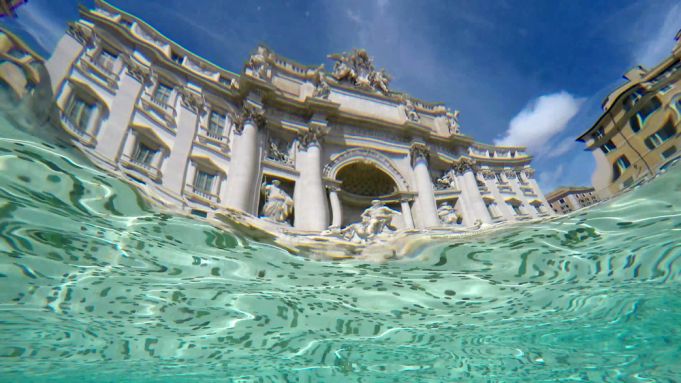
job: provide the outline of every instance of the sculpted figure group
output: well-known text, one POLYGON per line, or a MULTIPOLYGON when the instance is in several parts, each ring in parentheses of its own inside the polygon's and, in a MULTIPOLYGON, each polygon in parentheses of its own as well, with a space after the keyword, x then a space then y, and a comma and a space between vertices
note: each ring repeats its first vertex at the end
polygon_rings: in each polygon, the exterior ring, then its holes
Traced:
POLYGON ((361 222, 350 225, 341 230, 341 234, 345 239, 356 242, 364 242, 373 238, 382 233, 395 231, 395 227, 391 225, 392 217, 401 213, 386 206, 379 200, 372 200, 372 206, 366 209, 361 215, 361 222))
POLYGON ((333 54, 327 57, 336 60, 333 69, 332 77, 339 81, 346 81, 351 83, 356 86, 375 90, 384 94, 390 94, 388 86, 391 80, 391 78, 384 69, 376 70, 372 60, 364 49, 354 49, 351 53, 333 54))
POLYGON ((262 210, 263 212, 263 218, 279 223, 285 223, 293 211, 293 200, 280 186, 281 184, 279 180, 273 180, 269 185, 264 183, 262 189, 265 194, 266 200, 262 210))

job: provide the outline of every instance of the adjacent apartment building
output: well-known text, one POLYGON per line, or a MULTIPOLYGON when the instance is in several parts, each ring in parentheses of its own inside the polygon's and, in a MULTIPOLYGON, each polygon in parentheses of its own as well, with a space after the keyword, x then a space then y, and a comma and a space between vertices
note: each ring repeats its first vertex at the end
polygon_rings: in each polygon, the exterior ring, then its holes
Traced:
POLYGON ((626 82, 611 93, 603 102, 604 112, 594 125, 580 136, 577 140, 585 143, 587 149, 593 153, 596 161, 596 169, 592 177, 592 183, 598 195, 602 198, 608 198, 627 188, 655 175, 662 169, 678 159, 681 154, 681 130, 679 124, 681 120, 681 30, 676 37, 677 42, 670 56, 650 70, 640 66, 633 68, 624 75, 626 82))
POLYGON ((554 215, 536 182, 530 156, 523 147, 504 147, 479 143, 460 131, 457 110, 453 112, 443 105, 424 101, 389 88, 390 76, 383 70, 378 70, 364 49, 330 56, 334 68, 328 71, 319 65, 306 66, 279 55, 262 45, 255 50, 239 73, 230 72, 194 54, 160 34, 145 22, 102 1, 97 1, 94 9, 80 8, 81 19, 71 24, 47 63, 61 127, 98 165, 125 176, 151 197, 168 206, 209 217, 225 209, 244 212, 290 228, 291 232, 312 233, 341 228, 364 220, 366 210, 381 204, 397 214, 390 223, 397 229, 423 229, 454 226, 469 227, 484 223, 513 222, 554 215))
POLYGON ((598 202, 598 198, 593 187, 575 187, 577 186, 565 187, 560 187, 546 195, 547 201, 555 213, 562 214, 566 214, 591 205, 598 202))

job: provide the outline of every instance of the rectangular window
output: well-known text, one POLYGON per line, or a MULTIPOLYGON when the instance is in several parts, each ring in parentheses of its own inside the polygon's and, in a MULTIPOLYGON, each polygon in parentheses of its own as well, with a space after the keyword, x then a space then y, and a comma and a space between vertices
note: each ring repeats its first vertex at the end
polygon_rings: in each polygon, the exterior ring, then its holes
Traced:
POLYGON ((202 170, 198 169, 196 173, 194 183, 194 187, 195 191, 200 193, 207 194, 212 194, 212 188, 215 175, 202 170))
POLYGON ((627 111, 631 110, 645 94, 643 90, 641 88, 637 88, 626 100, 624 103, 624 109, 627 111))
POLYGON ((495 176, 499 184, 505 184, 505 181, 504 181, 501 173, 495 173, 495 176))
POLYGON ((153 99, 157 102, 164 105, 167 105, 169 101, 171 93, 172 93, 172 88, 164 84, 159 82, 158 86, 157 86, 153 95, 153 99))
POLYGON ((663 128, 654 133, 644 140, 644 142, 649 149, 652 150, 659 146, 670 138, 674 136, 676 132, 672 123, 668 122, 663 128))
POLYGON ((673 146, 667 149, 661 154, 663 158, 667 159, 668 158, 675 154, 677 150, 675 146, 673 146))
POLYGON ((609 139, 606 143, 601 146, 601 150, 606 154, 616 149, 616 147, 614 143, 610 140, 609 139))
POLYGON ((182 64, 183 58, 182 56, 174 52, 171 52, 171 57, 172 61, 173 61, 179 64, 182 64))
POLYGON ((598 140, 604 136, 604 128, 602 127, 600 127, 594 132, 593 137, 594 140, 598 140))
POLYGON ((613 181, 619 178, 623 171, 624 172, 630 165, 630 163, 626 157, 627 156, 620 156, 613 165, 613 181))
POLYGON ((508 203, 512 208, 516 215, 521 215, 523 214, 521 210, 519 205, 517 204, 512 203, 508 203))
POLYGON ((151 167, 154 158, 158 150, 152 148, 142 142, 139 142, 133 154, 132 158, 132 162, 136 163, 145 167, 151 167))
POLYGON ((104 49, 102 49, 97 59, 97 65, 101 68, 108 72, 113 72, 114 68, 114 64, 117 58, 116 55, 104 49))
POLYGON ((66 117, 75 129, 80 132, 86 132, 90 117, 94 108, 94 104, 87 103, 76 94, 75 93, 66 106, 65 115, 66 117))
POLYGON ((660 108, 661 104, 657 97, 650 98, 650 102, 642 106, 638 112, 630 118, 630 123, 632 131, 636 133, 642 129, 645 125, 647 118, 660 108))
POLYGON ((222 138, 224 130, 226 116, 215 111, 211 111, 209 120, 208 129, 208 136, 214 138, 222 138))

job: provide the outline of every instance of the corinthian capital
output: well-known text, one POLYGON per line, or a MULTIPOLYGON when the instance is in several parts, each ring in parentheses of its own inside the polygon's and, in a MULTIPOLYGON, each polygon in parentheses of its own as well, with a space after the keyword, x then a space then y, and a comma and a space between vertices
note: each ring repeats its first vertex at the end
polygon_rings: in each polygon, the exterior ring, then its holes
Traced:
POLYGON ((462 175, 469 171, 474 171, 476 167, 475 161, 467 157, 463 157, 458 160, 452 163, 452 168, 457 175, 462 175))
POLYGON ((413 167, 418 159, 424 159, 428 162, 430 158, 430 153, 429 149, 425 144, 421 143, 416 143, 411 146, 410 151, 411 164, 413 167))
POLYGON ((248 105, 244 105, 242 112, 239 114, 231 114, 230 116, 234 124, 235 134, 241 135, 243 132, 245 124, 249 121, 253 123, 258 127, 264 127, 266 123, 266 119, 262 108, 258 108, 248 105))
POLYGON ((306 131, 299 134, 297 139, 299 147, 303 150, 307 150, 310 146, 315 145, 319 145, 323 136, 323 132, 317 128, 311 128, 306 131))

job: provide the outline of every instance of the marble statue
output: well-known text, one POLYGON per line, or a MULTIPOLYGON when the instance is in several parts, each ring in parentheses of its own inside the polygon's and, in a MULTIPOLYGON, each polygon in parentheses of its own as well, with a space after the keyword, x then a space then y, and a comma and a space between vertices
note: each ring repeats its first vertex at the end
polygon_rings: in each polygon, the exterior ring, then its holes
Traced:
POLYGON ((284 224, 293 211, 293 200, 285 191, 280 188, 280 180, 274 180, 268 185, 263 182, 263 190, 266 197, 266 201, 263 207, 263 218, 284 224))
POLYGON ((316 71, 315 76, 315 88, 313 93, 313 97, 321 98, 324 99, 328 99, 330 92, 330 88, 326 80, 326 77, 320 66, 316 71))
POLYGON ((378 200, 373 200, 372 205, 361 214, 362 221, 348 226, 340 231, 344 238, 355 241, 365 241, 385 232, 390 232, 396 229, 391 225, 392 217, 400 213, 384 205, 382 201, 378 200))
POLYGON ((410 99, 406 98, 404 101, 404 108, 406 116, 409 121, 418 122, 420 119, 420 117, 416 111, 413 103, 410 99))
POLYGON ((449 111, 446 114, 448 123, 449 133, 450 135, 455 134, 460 134, 460 125, 458 119, 459 119, 460 111, 456 109, 453 113, 449 111))
POLYGON ((456 180, 456 175, 453 169, 449 169, 440 177, 436 181, 435 185, 437 190, 452 189, 457 189, 456 180))
POLYGON ((462 218, 450 204, 449 202, 445 202, 437 209, 437 214, 439 218, 442 223, 447 225, 458 224, 462 222, 462 218))
POLYGON ((292 159, 285 143, 275 137, 268 137, 268 143, 267 158, 274 161, 287 165, 293 165, 292 159))
POLYGON ((250 57, 245 67, 251 69, 253 76, 257 78, 263 79, 267 79, 267 72, 269 65, 267 60, 269 53, 267 49, 263 46, 259 46, 254 54, 250 56, 250 57))
POLYGON ((327 57, 336 60, 333 69, 332 77, 340 82, 349 82, 355 86, 367 89, 372 89, 378 92, 385 94, 389 93, 388 85, 391 79, 384 69, 376 70, 372 59, 364 49, 355 49, 350 53, 332 54, 327 57))

